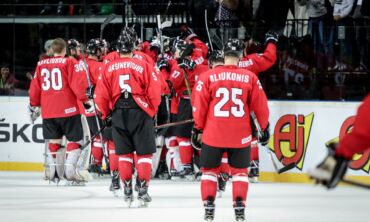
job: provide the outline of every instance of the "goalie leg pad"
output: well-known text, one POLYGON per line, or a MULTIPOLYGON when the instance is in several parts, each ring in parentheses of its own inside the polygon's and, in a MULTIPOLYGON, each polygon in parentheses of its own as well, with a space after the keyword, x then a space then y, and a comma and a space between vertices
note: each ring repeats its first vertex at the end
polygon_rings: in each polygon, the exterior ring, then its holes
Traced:
POLYGON ((77 163, 81 153, 81 150, 77 148, 78 149, 73 149, 70 151, 68 151, 68 144, 67 147, 67 158, 65 164, 65 176, 67 180, 78 180, 82 178, 79 178, 76 172, 77 168, 77 163))
POLYGON ((56 171, 58 175, 59 178, 63 178, 65 169, 66 152, 66 148, 60 148, 56 154, 56 171))
POLYGON ((152 161, 152 177, 154 177, 156 173, 158 168, 161 155, 162 151, 162 148, 158 148, 157 146, 156 153, 153 154, 152 161))

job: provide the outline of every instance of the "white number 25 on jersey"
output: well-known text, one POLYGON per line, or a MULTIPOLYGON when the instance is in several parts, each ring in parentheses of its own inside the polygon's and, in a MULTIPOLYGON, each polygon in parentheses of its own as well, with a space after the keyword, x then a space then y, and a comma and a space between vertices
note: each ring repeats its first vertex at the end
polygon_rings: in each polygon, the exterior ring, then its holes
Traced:
POLYGON ((236 88, 232 88, 231 90, 222 87, 222 88, 217 89, 216 93, 216 97, 221 99, 214 107, 214 116, 217 117, 230 117, 230 112, 235 117, 243 117, 245 113, 244 108, 244 104, 242 100, 237 97, 242 95, 242 89, 236 88), (225 106, 225 104, 227 104, 230 98, 234 105, 235 106, 231 106, 230 110, 222 110, 223 106, 225 106), (231 98, 230 96, 230 90, 231 92, 231 98))

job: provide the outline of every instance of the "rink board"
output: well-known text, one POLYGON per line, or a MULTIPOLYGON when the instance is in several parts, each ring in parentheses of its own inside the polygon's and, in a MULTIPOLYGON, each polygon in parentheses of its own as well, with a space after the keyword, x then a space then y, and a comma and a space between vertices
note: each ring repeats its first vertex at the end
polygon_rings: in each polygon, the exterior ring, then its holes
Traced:
MULTIPOLYGON (((273 153, 275 160, 279 159, 285 165, 293 162, 297 163, 297 167, 286 173, 278 175, 274 173, 274 169, 265 149, 261 147, 260 152, 261 180, 266 181, 289 182, 299 182, 303 183, 310 182, 306 174, 307 170, 318 164, 324 157, 327 152, 324 144, 331 140, 337 140, 350 131, 353 121, 353 117, 359 104, 358 102, 301 102, 269 101, 270 113, 270 131, 272 135, 269 145, 270 149, 273 153)), ((38 119, 34 125, 30 124, 29 117, 27 111, 28 97, 0 97, 0 119, 5 118, 4 122, 0 122, 0 170, 35 171, 43 171, 43 153, 45 148, 42 137, 41 119, 38 119)), ((357 156, 355 161, 353 161, 351 166, 353 169, 349 170, 348 175, 353 176, 362 181, 370 181, 369 172, 370 164, 369 157, 369 153, 357 156)))

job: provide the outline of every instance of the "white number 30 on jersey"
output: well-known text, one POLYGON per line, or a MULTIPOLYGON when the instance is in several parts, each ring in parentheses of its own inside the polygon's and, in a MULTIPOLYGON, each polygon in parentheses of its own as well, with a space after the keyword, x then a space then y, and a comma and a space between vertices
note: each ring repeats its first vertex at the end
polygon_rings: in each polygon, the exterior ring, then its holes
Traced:
POLYGON ((235 117, 243 117, 245 113, 244 109, 244 105, 243 101, 239 98, 236 96, 241 96, 242 94, 242 89, 236 88, 232 88, 231 90, 222 87, 222 88, 217 89, 216 93, 216 97, 221 99, 214 107, 214 116, 217 117, 230 117, 230 112, 235 117), (230 110, 222 110, 223 107, 228 103, 230 99, 234 105, 230 107, 230 110), (230 95, 230 90, 231 92, 231 98, 230 95))
POLYGON ((62 74, 60 69, 58 68, 53 68, 50 73, 50 71, 46 68, 43 68, 41 71, 41 75, 43 78, 42 89, 45 91, 49 90, 51 88, 54 90, 61 90, 63 85, 62 74))

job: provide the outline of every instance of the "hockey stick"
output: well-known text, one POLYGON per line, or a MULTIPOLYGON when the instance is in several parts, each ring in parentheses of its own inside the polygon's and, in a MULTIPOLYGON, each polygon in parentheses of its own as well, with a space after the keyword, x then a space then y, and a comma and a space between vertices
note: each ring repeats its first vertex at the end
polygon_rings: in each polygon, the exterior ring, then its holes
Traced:
POLYGON ((170 127, 181 125, 194 122, 194 120, 193 119, 190 119, 186 120, 176 122, 160 125, 153 127, 156 129, 160 129, 170 127))
POLYGON ((115 19, 116 15, 114 14, 109 15, 106 19, 105 19, 101 25, 100 30, 100 39, 102 39, 103 35, 104 28, 114 19, 115 19))
POLYGON ((91 139, 81 146, 80 149, 82 150, 88 146, 92 141, 104 131, 107 126, 106 125, 99 129, 98 132, 95 133, 91 138, 91 139))
POLYGON ((341 182, 351 185, 367 189, 370 189, 370 185, 364 184, 360 182, 355 181, 346 179, 343 178, 341 181, 341 182))
POLYGON ((214 51, 210 35, 208 26, 208 22, 207 9, 205 11, 205 26, 208 38, 209 44, 212 52, 213 51, 214 51))
MULTIPOLYGON (((268 153, 271 160, 274 168, 277 173, 280 174, 292 169, 296 166, 296 163, 292 163, 279 169, 276 162, 273 157, 272 153, 269 148, 268 146, 264 146, 266 149, 267 153, 268 153)), ((250 114, 253 120, 254 124, 257 129, 259 135, 263 134, 262 130, 259 124, 255 114, 252 110, 250 114)))

